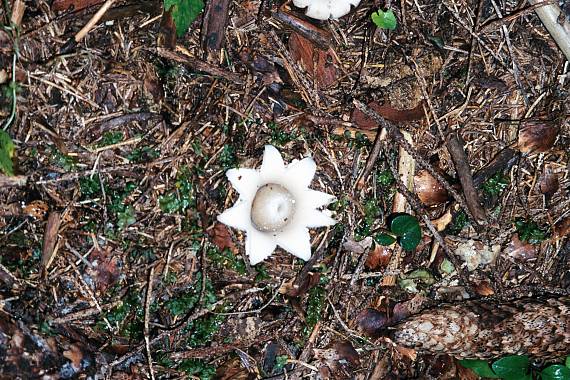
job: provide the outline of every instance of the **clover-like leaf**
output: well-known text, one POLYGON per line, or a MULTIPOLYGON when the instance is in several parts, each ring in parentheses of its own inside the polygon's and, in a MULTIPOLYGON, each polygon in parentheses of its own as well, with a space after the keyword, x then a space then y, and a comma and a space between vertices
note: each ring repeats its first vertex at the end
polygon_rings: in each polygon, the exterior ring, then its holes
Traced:
POLYGON ((541 380, 570 380, 570 368, 560 364, 556 364, 548 367, 541 371, 541 380))
POLYGON ((491 367, 497 375, 505 379, 522 379, 527 377, 528 373, 529 364, 529 360, 528 356, 515 355, 511 355, 500 359, 494 362, 491 367))
POLYGON ((396 28, 397 24, 396 18, 392 10, 384 11, 380 9, 376 12, 372 13, 371 18, 374 23, 380 28, 384 29, 393 30, 396 28))
POLYGON ((391 220, 390 229, 394 234, 400 238, 399 242, 403 249, 410 251, 415 249, 421 240, 422 235, 420 226, 418 220, 410 214, 400 214, 391 220))
POLYGON ((375 236, 374 239, 378 244, 384 246, 388 246, 392 244, 396 241, 395 237, 389 234, 385 233, 380 233, 375 236))

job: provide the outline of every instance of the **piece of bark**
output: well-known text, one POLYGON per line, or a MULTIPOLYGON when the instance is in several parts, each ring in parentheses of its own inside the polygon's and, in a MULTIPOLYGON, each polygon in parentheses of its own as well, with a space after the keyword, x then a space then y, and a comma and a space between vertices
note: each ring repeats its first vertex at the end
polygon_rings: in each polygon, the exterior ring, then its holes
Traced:
POLYGON ((55 251, 56 244, 58 240, 58 234, 59 228, 61 224, 61 214, 58 212, 52 212, 48 217, 46 228, 44 235, 43 247, 42 252, 42 258, 41 263, 45 273, 53 260, 56 252, 55 251))
MULTIPOLYGON (((375 111, 387 120, 394 122, 409 122, 422 120, 425 116, 425 114, 422 103, 418 104, 415 108, 402 110, 397 109, 388 104, 381 105, 376 102, 370 102, 367 106, 375 111)), ((360 128, 368 130, 375 130, 378 126, 374 119, 364 114, 362 111, 355 107, 353 110, 351 117, 352 122, 356 124, 360 128)))
POLYGON ((206 56, 204 58, 209 62, 219 62, 219 58, 220 50, 223 44, 227 27, 229 15, 229 8, 230 0, 210 0, 206 6, 203 22, 203 34, 202 45, 206 56))
POLYGON ((91 6, 100 4, 104 2, 104 0, 54 0, 51 6, 52 11, 65 11, 71 9, 74 11, 78 11, 87 8, 91 6))
POLYGON ((469 209, 476 220, 475 221, 480 224, 486 220, 486 214, 480 202, 479 196, 475 187, 468 161, 467 155, 463 147, 462 141, 457 133, 452 133, 447 142, 447 147, 449 151, 464 192, 466 202, 469 209))
POLYGON ((293 33, 289 39, 289 48, 291 55, 305 70, 320 89, 328 88, 336 84, 338 78, 340 62, 336 59, 336 55, 332 49, 324 50, 318 48, 309 40, 297 33, 293 33))

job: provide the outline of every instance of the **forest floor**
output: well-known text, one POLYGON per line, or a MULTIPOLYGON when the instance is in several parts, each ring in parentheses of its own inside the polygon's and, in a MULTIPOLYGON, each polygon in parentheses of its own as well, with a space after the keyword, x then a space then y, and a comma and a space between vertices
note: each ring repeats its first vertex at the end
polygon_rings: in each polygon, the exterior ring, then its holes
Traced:
POLYGON ((367 328, 370 309, 392 312, 395 305, 460 302, 467 297, 507 300, 525 296, 561 295, 570 292, 570 125, 568 118, 570 66, 532 9, 523 1, 427 0, 392 2, 364 2, 342 19, 321 22, 306 18, 301 10, 279 1, 211 0, 187 33, 177 39, 159 1, 117 1, 79 42, 71 41, 102 5, 102 0, 27 1, 17 32, 9 28, 8 0, 0 14, 0 120, 14 143, 14 177, 0 176, 0 378, 85 378, 96 374, 111 379, 174 378, 270 379, 331 378, 336 379, 477 378, 450 357, 399 350, 367 328), (264 262, 251 267, 245 254, 244 233, 216 222, 216 217, 238 198, 224 174, 231 167, 259 167, 266 144, 277 146, 286 162, 312 155, 318 167, 311 187, 338 197, 329 207, 338 223, 333 227, 311 229, 313 258, 307 263, 280 249, 264 262), (386 228, 393 212, 408 212, 420 221, 422 236, 415 249, 379 245, 379 231, 386 228), (398 24, 395 30, 377 29, 369 16, 381 6, 394 10, 398 24), (387 133, 377 139, 378 123, 356 107, 366 104, 386 120, 387 133), (397 186, 408 186, 411 199, 398 196, 397 186), (426 169, 440 174, 448 189, 437 183, 426 169), (425 221, 431 220, 439 232, 435 238, 425 221), (87 8, 67 10, 69 4, 87 8))

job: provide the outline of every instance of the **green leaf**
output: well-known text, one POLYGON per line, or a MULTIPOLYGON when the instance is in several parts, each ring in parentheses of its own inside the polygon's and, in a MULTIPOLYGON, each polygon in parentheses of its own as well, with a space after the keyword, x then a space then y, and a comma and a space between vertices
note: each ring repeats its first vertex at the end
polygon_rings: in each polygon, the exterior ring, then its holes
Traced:
POLYGON ((14 155, 15 150, 15 146, 11 138, 8 133, 3 130, 0 130, 0 171, 9 176, 13 176, 14 175, 12 159, 14 155))
POLYGON ((494 362, 492 365, 492 368, 496 374, 505 379, 520 379, 526 376, 528 372, 529 362, 528 356, 514 355, 510 356, 507 356, 494 362))
POLYGON ((380 28, 384 29, 393 30, 396 28, 397 24, 396 18, 392 10, 388 10, 385 12, 380 9, 376 12, 371 14, 371 18, 374 23, 380 28))
POLYGON ((416 218, 408 214, 400 214, 393 218, 391 222, 390 230, 398 236, 402 236, 409 233, 414 229, 419 228, 419 224, 416 218))
POLYGON ((446 259, 444 259, 440 265, 439 268, 441 273, 444 274, 452 274, 455 269, 454 265, 448 260, 446 259))
POLYGON ((484 378, 501 378, 495 374, 489 366, 489 365, 486 361, 477 359, 465 359, 459 361, 462 366, 466 368, 470 369, 477 375, 484 378))
POLYGON ((413 271, 407 275, 406 276, 407 279, 419 280, 421 282, 427 285, 430 285, 436 282, 433 276, 428 270, 424 269, 418 269, 413 271))
POLYGON ((182 37, 187 31, 192 22, 195 20, 202 11, 204 7, 204 2, 201 0, 164 0, 164 7, 165 11, 170 11, 176 27, 177 36, 182 37))
POLYGON ((418 245, 421 240, 422 235, 420 230, 414 230, 409 233, 402 236, 401 237, 399 242, 403 249, 407 251, 413 251, 418 245))
POLYGON ((548 367, 544 369, 541 373, 541 380, 570 380, 570 369, 563 365, 559 364, 555 364, 548 367))
POLYGON ((393 219, 391 223, 390 230, 396 235, 400 237, 400 242, 399 242, 403 249, 410 251, 415 249, 419 243, 421 239, 422 235, 421 230, 419 223, 417 219, 411 215, 407 214, 400 214, 393 219))
POLYGON ((395 237, 389 234, 385 233, 380 233, 375 236, 374 239, 378 244, 384 246, 388 246, 392 244, 396 241, 395 237))
POLYGON ((565 366, 569 368, 570 368, 570 356, 567 356, 565 362, 565 366))
POLYGON ((121 229, 123 229, 135 223, 136 221, 136 215, 133 206, 129 205, 125 207, 124 211, 118 213, 117 217, 118 215, 117 226, 121 229))

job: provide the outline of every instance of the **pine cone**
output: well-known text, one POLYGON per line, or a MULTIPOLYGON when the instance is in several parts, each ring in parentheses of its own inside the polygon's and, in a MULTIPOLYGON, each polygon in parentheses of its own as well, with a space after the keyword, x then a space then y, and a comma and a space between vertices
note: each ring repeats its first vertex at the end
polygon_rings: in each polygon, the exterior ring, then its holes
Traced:
POLYGON ((423 312, 410 318, 394 327, 392 338, 397 344, 415 349, 420 352, 433 353, 445 353, 460 358, 470 358, 489 359, 509 355, 529 355, 536 359, 550 360, 570 354, 570 296, 557 299, 548 299, 544 301, 533 299, 520 299, 507 304, 498 304, 482 300, 468 301, 460 305, 446 305, 423 312))

